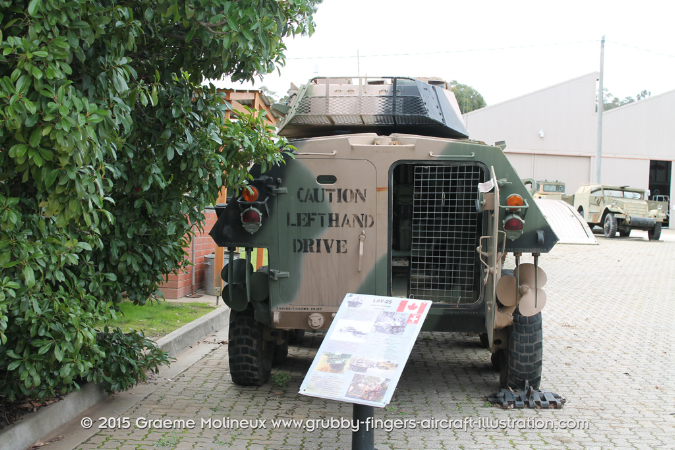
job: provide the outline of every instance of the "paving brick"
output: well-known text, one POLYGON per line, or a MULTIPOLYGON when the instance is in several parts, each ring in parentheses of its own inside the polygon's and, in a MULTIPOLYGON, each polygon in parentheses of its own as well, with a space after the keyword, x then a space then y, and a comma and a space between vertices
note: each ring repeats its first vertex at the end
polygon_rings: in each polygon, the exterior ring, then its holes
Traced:
MULTIPOLYGON (((530 429, 522 426, 503 429, 431 429, 375 430, 376 448, 387 450, 418 448, 441 449, 551 448, 556 449, 673 447, 674 410, 662 400, 675 398, 675 371, 673 365, 675 294, 675 232, 664 232, 661 241, 649 242, 637 232, 634 237, 608 240, 597 235, 599 246, 557 245, 550 254, 541 255, 540 265, 547 273, 547 305, 543 312, 544 332, 544 363, 542 388, 553 390, 568 400, 563 410, 505 410, 485 406, 485 397, 498 390, 498 375, 491 366, 489 353, 481 348, 478 337, 457 333, 421 333, 388 410, 376 409, 375 417, 389 419, 472 418, 509 419, 552 419, 556 425, 573 421, 588 421, 589 429, 530 429)), ((298 388, 321 342, 322 333, 307 333, 304 344, 290 348, 288 361, 276 369, 292 374, 286 389, 273 386, 241 387, 231 384, 226 346, 221 346, 171 381, 159 380, 161 390, 145 399, 125 414, 130 417, 193 419, 198 423, 194 430, 174 430, 180 441, 178 448, 321 449, 350 448, 351 431, 284 427, 272 429, 271 419, 352 418, 352 405, 297 395, 298 388), (267 419, 267 429, 201 428, 200 419, 267 419)), ((78 449, 113 448, 144 443, 147 449, 170 430, 102 430, 78 449)), ((513 258, 508 258, 507 267, 513 265, 513 258)))

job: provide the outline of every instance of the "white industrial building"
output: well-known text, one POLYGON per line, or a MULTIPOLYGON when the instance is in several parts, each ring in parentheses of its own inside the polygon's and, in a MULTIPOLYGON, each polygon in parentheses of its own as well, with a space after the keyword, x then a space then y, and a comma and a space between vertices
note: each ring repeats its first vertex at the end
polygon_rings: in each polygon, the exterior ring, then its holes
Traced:
MULTIPOLYGON (((599 73, 595 72, 510 100, 474 111, 463 115, 471 138, 493 144, 503 140, 506 145, 505 153, 522 178, 557 180, 565 181, 567 194, 573 194, 580 185, 595 181, 595 163, 597 150, 598 122, 596 107, 599 73)), ((650 189, 651 195, 675 195, 675 186, 672 182, 675 156, 675 90, 603 112, 602 159, 602 183, 650 189)))

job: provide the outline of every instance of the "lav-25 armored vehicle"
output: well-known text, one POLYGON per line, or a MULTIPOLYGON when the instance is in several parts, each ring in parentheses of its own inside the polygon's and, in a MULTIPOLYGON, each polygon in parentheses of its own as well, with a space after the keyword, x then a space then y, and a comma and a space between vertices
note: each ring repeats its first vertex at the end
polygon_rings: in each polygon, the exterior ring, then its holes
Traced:
POLYGON ((221 275, 227 283, 222 298, 232 308, 228 346, 231 376, 236 385, 260 385, 268 379, 272 364, 286 358, 288 343, 306 330, 327 330, 347 292, 434 301, 422 330, 478 333, 493 354, 492 361, 501 371, 500 381, 503 387, 539 387, 542 365, 542 324, 540 311, 547 299, 542 288, 547 277, 538 265, 538 255, 549 251, 558 240, 501 148, 470 140, 455 99, 443 81, 406 78, 352 78, 314 78, 297 92, 278 131, 298 150, 282 164, 263 173, 258 165, 251 167, 251 186, 217 209, 218 220, 210 234, 216 243, 232 253, 221 275), (235 260, 232 254, 237 247, 266 249, 269 263, 256 272, 248 259, 235 260), (502 277, 502 263, 507 253, 515 255, 516 271, 502 277), (520 263, 521 254, 532 254, 534 263, 520 263))

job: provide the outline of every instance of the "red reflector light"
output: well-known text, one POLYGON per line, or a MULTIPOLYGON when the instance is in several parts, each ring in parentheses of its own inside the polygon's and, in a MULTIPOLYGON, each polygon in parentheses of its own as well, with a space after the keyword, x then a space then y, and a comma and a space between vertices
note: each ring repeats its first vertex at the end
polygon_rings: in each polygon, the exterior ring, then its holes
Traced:
POLYGON ((516 194, 512 194, 507 198, 506 203, 506 205, 512 207, 520 207, 524 205, 523 199, 520 195, 516 194))
POLYGON ((257 223, 261 222, 261 218, 259 212, 254 209, 247 209, 242 215, 242 222, 247 223, 257 223))
POLYGON ((247 186, 249 187, 244 188, 242 196, 245 201, 248 202, 252 202, 257 200, 259 196, 259 192, 256 187, 251 186, 247 186))
POLYGON ((523 222, 520 218, 514 217, 513 217, 509 219, 504 223, 504 229, 508 231, 519 231, 523 229, 523 222))

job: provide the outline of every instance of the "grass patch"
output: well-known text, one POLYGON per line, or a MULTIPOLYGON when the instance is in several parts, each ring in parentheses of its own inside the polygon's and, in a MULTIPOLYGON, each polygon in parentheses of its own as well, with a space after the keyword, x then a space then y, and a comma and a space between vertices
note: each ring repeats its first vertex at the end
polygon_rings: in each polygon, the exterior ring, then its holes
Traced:
POLYGON ((159 302, 149 302, 145 305, 135 305, 130 302, 123 302, 119 304, 121 311, 117 315, 117 320, 100 326, 119 327, 126 333, 130 329, 144 332, 147 337, 154 339, 164 336, 194 320, 214 310, 212 305, 201 303, 172 303, 161 301, 159 302))
POLYGON ((287 372, 278 372, 272 373, 271 377, 272 379, 273 384, 281 388, 285 388, 288 384, 291 379, 291 374, 287 372))
MULTIPOLYGON (((251 254, 251 264, 255 267, 258 260, 258 252, 261 251, 262 253, 262 266, 268 266, 268 252, 263 249, 254 248, 251 254)), ((240 248, 240 259, 246 259, 246 254, 244 248, 240 248)))

